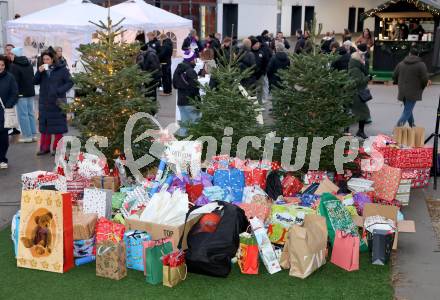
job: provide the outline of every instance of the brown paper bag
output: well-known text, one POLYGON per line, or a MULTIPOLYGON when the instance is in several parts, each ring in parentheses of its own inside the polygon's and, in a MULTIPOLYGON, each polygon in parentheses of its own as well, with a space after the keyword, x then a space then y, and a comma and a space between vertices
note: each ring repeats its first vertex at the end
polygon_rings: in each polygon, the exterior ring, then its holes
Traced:
POLYGON ((325 178, 319 185, 318 189, 316 190, 314 194, 317 195, 321 195, 324 193, 328 193, 333 194, 338 192, 339 188, 339 187, 335 185, 332 181, 327 178, 325 178))
POLYGON ((415 132, 415 147, 424 147, 425 143, 425 128, 421 127, 414 127, 413 129, 415 132))
POLYGON ((281 258, 281 266, 286 269, 290 269, 289 275, 303 279, 307 277, 320 267, 326 263, 326 251, 328 234, 325 218, 317 215, 306 215, 305 217, 303 226, 293 225, 288 232, 288 239, 283 250, 281 258))
POLYGON ((180 283, 180 282, 185 280, 187 275, 187 268, 186 264, 183 264, 177 267, 163 266, 163 285, 169 287, 173 287, 180 283))
POLYGON ((408 129, 410 129, 406 127, 402 127, 402 131, 401 142, 402 145, 407 145, 408 139, 408 129))
POLYGON ((395 140, 398 145, 401 145, 402 143, 402 132, 403 127, 395 127, 393 133, 394 140, 395 140))
POLYGON ((416 131, 415 132, 414 128, 408 128, 407 135, 407 142, 406 146, 413 147, 415 147, 415 143, 416 131))
POLYGON ((127 275, 126 260, 126 252, 125 243, 121 240, 118 244, 111 241, 105 241, 96 245, 96 276, 117 280, 123 279, 127 275))
POLYGON ((98 215, 96 214, 87 214, 79 212, 75 212, 74 214, 73 212, 73 236, 74 240, 87 240, 91 238, 92 238, 95 233, 95 226, 97 221, 98 215))

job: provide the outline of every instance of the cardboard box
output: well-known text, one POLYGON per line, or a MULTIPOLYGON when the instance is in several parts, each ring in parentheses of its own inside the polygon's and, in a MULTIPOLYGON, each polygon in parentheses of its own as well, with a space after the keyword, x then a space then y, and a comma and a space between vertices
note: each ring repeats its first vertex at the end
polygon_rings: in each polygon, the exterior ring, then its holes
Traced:
POLYGON ((337 186, 331 181, 327 178, 324 178, 322 182, 320 183, 318 188, 314 194, 317 195, 322 195, 323 193, 327 193, 334 194, 338 192, 339 188, 338 186, 337 186))
POLYGON ((118 177, 106 176, 96 176, 92 177, 91 182, 92 186, 96 187, 96 188, 112 190, 114 192, 118 191, 120 186, 118 177))
POLYGON ((94 213, 89 214, 85 214, 80 212, 74 212, 73 215, 73 239, 76 240, 85 240, 89 239, 93 237, 95 233, 95 228, 98 217, 98 215, 94 213))
MULTIPOLYGON (((172 242, 174 250, 177 250, 177 247, 184 228, 184 224, 177 226, 166 225, 147 222, 142 221, 133 219, 127 219, 127 230, 139 230, 148 232, 151 236, 153 240, 157 240, 165 238, 170 238, 172 242)), ((186 227, 182 244, 182 249, 185 250, 187 249, 187 235, 192 226, 196 224, 200 218, 200 215, 197 215, 187 221, 186 227)))
POLYGON ((395 237, 393 248, 394 250, 397 249, 398 237, 398 232, 405 233, 415 233, 416 231, 415 226, 415 222, 411 220, 397 221, 397 215, 399 208, 395 206, 382 205, 369 203, 364 206, 363 217, 355 216, 353 219, 356 225, 363 228, 365 218, 371 216, 379 215, 392 220, 397 224, 397 231, 395 237))

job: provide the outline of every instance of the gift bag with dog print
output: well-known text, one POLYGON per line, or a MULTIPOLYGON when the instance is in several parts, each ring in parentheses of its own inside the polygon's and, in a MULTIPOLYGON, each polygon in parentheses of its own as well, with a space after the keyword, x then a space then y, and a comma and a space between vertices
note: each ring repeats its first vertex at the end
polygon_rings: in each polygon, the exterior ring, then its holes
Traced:
POLYGON ((22 191, 21 210, 18 245, 17 266, 21 267, 61 273, 68 271, 73 265, 73 237, 72 214, 72 198, 70 194, 53 191, 43 190, 28 190, 22 191))

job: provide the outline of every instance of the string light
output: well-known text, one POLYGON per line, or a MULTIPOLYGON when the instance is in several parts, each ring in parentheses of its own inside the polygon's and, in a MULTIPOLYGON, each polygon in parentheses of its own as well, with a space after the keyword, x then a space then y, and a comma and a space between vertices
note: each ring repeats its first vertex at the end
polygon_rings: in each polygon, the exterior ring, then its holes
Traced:
MULTIPOLYGON (((436 16, 440 16, 440 7, 436 7, 423 1, 424 0, 391 0, 380 5, 376 8, 370 10, 364 13, 363 16, 364 19, 370 17, 371 17, 382 11, 386 9, 390 6, 396 4, 400 2, 406 2, 413 5, 417 8, 422 11, 427 11, 436 16)), ((435 3, 431 2, 429 2, 433 4, 435 3)))

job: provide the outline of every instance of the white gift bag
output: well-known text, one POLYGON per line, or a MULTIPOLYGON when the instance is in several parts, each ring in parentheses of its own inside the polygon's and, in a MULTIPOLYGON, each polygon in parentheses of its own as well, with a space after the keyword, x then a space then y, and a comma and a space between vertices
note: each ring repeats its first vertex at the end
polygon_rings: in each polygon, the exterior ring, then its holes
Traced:
POLYGON ((113 193, 111 190, 99 189, 84 189, 83 210, 84 213, 94 213, 98 214, 98 217, 104 217, 110 220, 112 209, 112 197, 113 193))

